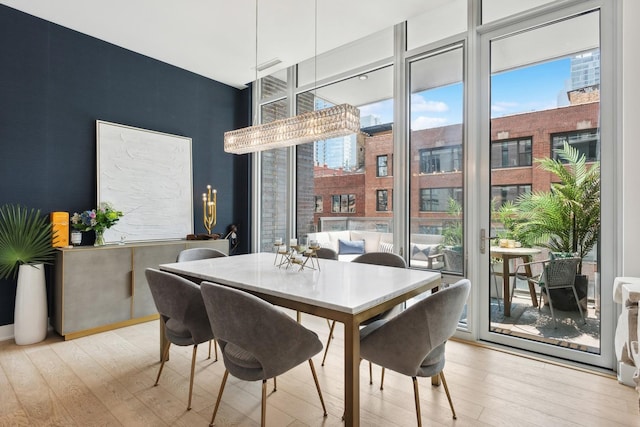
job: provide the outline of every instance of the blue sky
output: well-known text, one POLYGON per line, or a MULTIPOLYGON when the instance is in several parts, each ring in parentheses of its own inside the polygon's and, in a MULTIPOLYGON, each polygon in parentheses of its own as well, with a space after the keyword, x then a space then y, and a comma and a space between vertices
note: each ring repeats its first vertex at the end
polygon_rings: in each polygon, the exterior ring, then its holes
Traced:
MULTIPOLYGON (((559 94, 566 93, 566 85, 570 77, 570 59, 566 58, 496 74, 491 78, 491 118, 514 114, 555 108, 564 104, 559 101, 559 94)), ((416 130, 462 123, 462 84, 455 84, 413 94, 411 101, 411 129, 416 130)), ((377 103, 359 107, 363 118, 369 115, 377 115, 380 119, 380 123, 389 123, 393 121, 393 104, 391 99, 377 103)))

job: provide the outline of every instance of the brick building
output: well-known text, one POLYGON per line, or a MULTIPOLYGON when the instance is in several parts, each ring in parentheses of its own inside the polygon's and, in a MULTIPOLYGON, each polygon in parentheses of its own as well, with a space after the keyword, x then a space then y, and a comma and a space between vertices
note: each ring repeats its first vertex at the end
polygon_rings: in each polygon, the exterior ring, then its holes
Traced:
MULTIPOLYGON (((536 167, 533 159, 553 156, 553 150, 567 141, 587 156, 588 161, 599 161, 599 116, 598 87, 570 94, 572 105, 559 108, 495 118, 491 120, 491 193, 495 208, 507 200, 513 200, 521 193, 534 190, 549 190, 552 175, 536 167)), ((320 229, 320 218, 340 217, 392 218, 393 200, 393 137, 391 124, 364 129, 368 134, 364 139, 364 166, 356 171, 335 170, 316 165, 314 169, 314 188, 315 202, 314 225, 320 229), (352 204, 351 208, 343 201, 345 194, 352 204)), ((447 211, 450 198, 463 203, 463 130, 461 124, 412 131, 410 145, 410 193, 411 232, 439 233, 448 216, 447 211)))

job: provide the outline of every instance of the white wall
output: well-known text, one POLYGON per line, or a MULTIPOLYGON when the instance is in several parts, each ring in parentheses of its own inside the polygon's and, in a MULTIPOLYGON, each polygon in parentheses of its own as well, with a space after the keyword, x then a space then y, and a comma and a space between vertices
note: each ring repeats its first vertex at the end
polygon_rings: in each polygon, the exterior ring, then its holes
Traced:
POLYGON ((640 276, 640 142, 640 56, 638 52, 638 43, 640 39, 640 27, 637 22, 640 15, 640 2, 636 0, 623 0, 623 39, 622 46, 623 68, 623 135, 623 162, 622 166, 623 180, 623 231, 622 235, 623 243, 623 265, 622 276, 640 276))

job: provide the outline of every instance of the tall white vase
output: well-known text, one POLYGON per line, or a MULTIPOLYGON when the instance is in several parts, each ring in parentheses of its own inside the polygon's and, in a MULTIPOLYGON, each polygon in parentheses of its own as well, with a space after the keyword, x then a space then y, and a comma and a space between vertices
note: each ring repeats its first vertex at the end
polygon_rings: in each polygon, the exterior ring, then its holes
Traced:
POLYGON ((44 270, 44 264, 39 264, 31 265, 25 264, 19 267, 16 295, 15 303, 14 322, 14 335, 16 344, 21 345, 26 345, 40 342, 46 338, 48 325, 46 286, 44 270))

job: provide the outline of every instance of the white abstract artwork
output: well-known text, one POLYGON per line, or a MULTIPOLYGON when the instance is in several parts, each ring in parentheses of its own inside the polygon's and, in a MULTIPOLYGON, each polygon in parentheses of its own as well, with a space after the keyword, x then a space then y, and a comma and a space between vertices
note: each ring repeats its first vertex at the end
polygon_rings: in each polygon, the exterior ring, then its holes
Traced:
POLYGON ((116 209, 122 211, 124 215, 114 226, 104 232, 104 236, 107 243, 119 242, 182 239, 193 232, 192 167, 191 138, 173 135, 106 122, 97 120, 96 124, 97 132, 97 194, 98 204, 108 202, 116 209))

